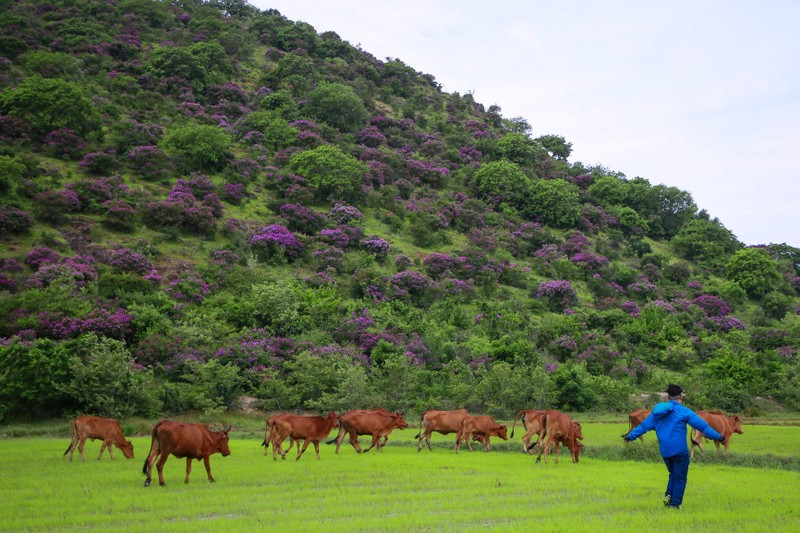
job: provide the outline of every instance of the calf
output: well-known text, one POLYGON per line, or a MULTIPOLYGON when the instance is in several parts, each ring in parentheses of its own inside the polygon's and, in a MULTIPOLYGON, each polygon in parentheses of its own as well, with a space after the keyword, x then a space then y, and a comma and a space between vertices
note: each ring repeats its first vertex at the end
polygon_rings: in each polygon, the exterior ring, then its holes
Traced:
POLYGON ((506 425, 502 425, 496 422, 491 416, 469 416, 463 419, 460 430, 457 434, 455 449, 456 453, 460 452, 461 442, 466 441, 468 448, 472 451, 471 441, 474 435, 481 435, 480 441, 483 443, 485 452, 489 452, 490 437, 495 436, 499 437, 503 440, 507 440, 507 430, 506 425))
POLYGON ((633 429, 642 423, 650 414, 652 410, 644 409, 637 409, 632 411, 629 415, 628 420, 629 426, 629 430, 623 437, 630 433, 633 429))
POLYGON ((215 453, 220 453, 224 456, 230 455, 228 434, 230 427, 223 431, 212 431, 204 424, 199 423, 191 424, 176 422, 169 420, 162 420, 155 425, 152 431, 150 452, 144 463, 143 472, 147 477, 144 486, 150 487, 152 466, 156 462, 160 485, 164 486, 163 467, 170 454, 178 458, 186 458, 186 473, 184 483, 188 485, 192 459, 203 460, 209 481, 214 482, 211 472, 209 457, 215 453))
MULTIPOLYGON (((736 415, 729 416, 719 411, 701 411, 695 412, 699 416, 724 437, 724 451, 727 452, 729 448, 732 433, 743 434, 740 417, 736 415)), ((697 430, 693 430, 692 438, 691 457, 693 457, 695 452, 695 447, 699 448, 702 452, 702 440, 705 436, 697 430)), ((714 441, 717 451, 720 446, 720 441, 714 441)))
POLYGON ((523 453, 528 453, 532 454, 532 448, 541 442, 544 436, 544 410, 522 410, 516 414, 512 428, 511 438, 513 438, 517 419, 521 419, 522 423, 526 430, 522 440, 523 444, 523 453), (537 436, 537 442, 531 445, 530 440, 535 433, 537 436))
POLYGON ((377 446, 378 451, 382 451, 382 447, 392 430, 396 428, 403 429, 407 428, 408 424, 404 419, 401 413, 391 413, 383 409, 375 409, 371 410, 353 410, 346 413, 339 419, 339 433, 335 438, 327 441, 328 445, 336 442, 336 453, 339 453, 340 446, 345 436, 349 434, 349 442, 358 453, 363 453, 357 437, 363 435, 372 435, 372 442, 369 448, 363 451, 365 453, 377 446), (382 437, 384 441, 382 445, 381 441, 382 437))
POLYGON ((273 459, 277 461, 278 452, 284 460, 286 452, 281 448, 281 443, 288 437, 298 441, 304 440, 303 448, 298 447, 297 461, 303 455, 309 444, 313 442, 315 448, 317 459, 319 459, 319 443, 326 438, 339 421, 338 415, 334 412, 330 412, 327 417, 298 415, 288 414, 284 416, 272 417, 270 421, 270 435, 273 446, 273 459))
POLYGON ((469 416, 468 410, 463 409, 451 411, 429 410, 421 414, 419 432, 414 438, 419 439, 418 444, 418 451, 421 451, 423 440, 427 443, 428 449, 432 451, 430 440, 432 432, 437 432, 443 435, 452 433, 456 433, 460 430, 463 419, 469 416))
POLYGON ((73 423, 73 432, 72 441, 63 455, 69 454, 69 460, 72 461, 75 448, 77 444, 81 461, 84 461, 84 445, 87 438, 93 441, 99 438, 103 440, 97 460, 102 459, 103 451, 107 449, 109 456, 113 461, 112 445, 117 446, 127 459, 134 458, 133 445, 131 441, 125 439, 119 422, 114 419, 85 415, 77 418, 73 423))
POLYGON ((546 418, 544 423, 547 440, 544 446, 539 445, 539 452, 536 462, 540 462, 543 448, 544 448, 545 463, 548 463, 548 457, 553 445, 555 444, 556 450, 556 463, 558 463, 560 444, 565 444, 572 454, 572 462, 576 464, 579 460, 579 455, 583 445, 578 441, 583 439, 581 424, 573 421, 569 415, 553 410, 547 410, 544 416, 546 418))

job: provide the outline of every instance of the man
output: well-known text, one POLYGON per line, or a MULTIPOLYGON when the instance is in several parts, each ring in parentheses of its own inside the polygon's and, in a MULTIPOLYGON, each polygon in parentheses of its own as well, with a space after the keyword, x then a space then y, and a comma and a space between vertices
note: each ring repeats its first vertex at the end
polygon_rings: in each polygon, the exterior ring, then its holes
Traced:
POLYGON ((684 395, 680 385, 670 384, 667 389, 668 401, 657 404, 646 419, 623 438, 626 443, 632 441, 649 431, 655 429, 659 443, 660 452, 668 470, 669 476, 663 503, 670 509, 680 510, 687 481, 690 458, 687 443, 687 424, 700 431, 708 438, 724 443, 724 437, 712 428, 701 418, 690 409, 682 405, 684 395))

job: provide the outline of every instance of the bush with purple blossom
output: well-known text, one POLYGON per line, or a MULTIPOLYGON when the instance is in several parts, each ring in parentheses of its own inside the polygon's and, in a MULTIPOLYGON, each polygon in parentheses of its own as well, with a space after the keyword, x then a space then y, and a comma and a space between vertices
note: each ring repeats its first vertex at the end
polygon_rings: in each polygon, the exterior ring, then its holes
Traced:
POLYGON ((272 224, 262 228, 251 237, 249 241, 250 247, 264 259, 280 259, 284 257, 291 261, 298 259, 303 254, 304 246, 301 240, 292 232, 284 226, 276 224, 272 224))

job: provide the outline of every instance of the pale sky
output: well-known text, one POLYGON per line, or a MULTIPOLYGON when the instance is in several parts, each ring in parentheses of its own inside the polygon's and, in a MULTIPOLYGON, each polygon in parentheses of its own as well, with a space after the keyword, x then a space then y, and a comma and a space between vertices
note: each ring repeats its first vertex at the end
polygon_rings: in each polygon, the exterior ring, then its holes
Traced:
POLYGON ((507 1, 447 0, 249 0, 258 9, 274 8, 291 20, 308 22, 320 33, 330 31, 381 60, 396 57, 415 70, 434 76, 446 92, 473 93, 475 100, 487 106, 498 105, 504 118, 523 117, 532 127, 532 137, 555 133, 573 144, 572 162, 599 164, 633 178, 639 176, 690 192, 699 208, 716 217, 745 244, 786 243, 800 248, 800 2, 793 0, 675 0, 659 3, 630 0, 507 1))

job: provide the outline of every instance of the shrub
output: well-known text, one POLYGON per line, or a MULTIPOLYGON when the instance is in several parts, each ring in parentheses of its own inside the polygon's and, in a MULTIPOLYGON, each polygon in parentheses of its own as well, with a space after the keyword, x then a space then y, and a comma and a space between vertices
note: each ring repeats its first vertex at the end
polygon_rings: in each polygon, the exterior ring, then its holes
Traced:
POLYGON ((147 180, 156 181, 165 177, 170 173, 172 164, 168 155, 158 147, 153 145, 142 145, 140 146, 135 146, 127 153, 127 164, 130 169, 147 180))
POLYGON ((540 283, 536 293, 536 297, 545 300, 551 309, 557 311, 562 311, 566 308, 578 303, 578 299, 577 294, 568 280, 553 280, 540 283))
POLYGON ((48 132, 44 138, 44 147, 45 151, 52 154, 57 157, 72 159, 78 159, 86 148, 86 143, 76 131, 66 128, 62 128, 48 132))
POLYGON ((290 230, 310 235, 317 233, 325 224, 325 216, 314 210, 299 204, 284 204, 279 209, 281 217, 286 220, 287 226, 290 230))
POLYGON ((201 170, 221 170, 226 165, 230 155, 229 148, 232 142, 230 134, 219 127, 191 122, 167 131, 161 143, 164 150, 174 158, 179 168, 186 171, 201 170))
POLYGON ((26 211, 10 206, 0 206, 0 235, 24 232, 34 225, 34 220, 26 211))
POLYGON ((304 248, 303 244, 297 236, 284 226, 273 224, 263 228, 249 239, 249 244, 251 248, 267 259, 285 257, 290 260, 294 260, 300 257, 304 248))

